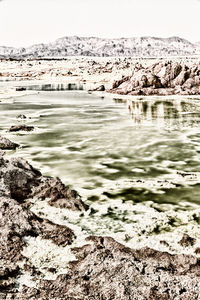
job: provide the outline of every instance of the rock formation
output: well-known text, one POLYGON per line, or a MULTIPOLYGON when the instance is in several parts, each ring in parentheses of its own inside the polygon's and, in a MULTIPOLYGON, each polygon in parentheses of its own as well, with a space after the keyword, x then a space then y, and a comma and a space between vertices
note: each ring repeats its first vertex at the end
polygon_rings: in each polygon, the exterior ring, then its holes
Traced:
POLYGON ((169 61, 167 62, 159 62, 147 67, 143 67, 141 64, 137 64, 134 66, 132 76, 127 77, 121 79, 123 80, 118 80, 113 83, 113 87, 109 92, 125 95, 146 95, 144 96, 153 95, 193 95, 200 94, 200 63, 189 66, 185 64, 180 62, 175 62, 169 61))
MULTIPOLYGON (((3 298, 10 290, 15 291, 15 284, 16 278, 20 273, 19 263, 23 261, 22 250, 25 244, 24 237, 29 236, 40 236, 44 239, 48 239, 57 245, 64 246, 71 244, 75 237, 73 231, 68 227, 55 224, 47 220, 40 218, 29 210, 30 202, 28 199, 32 197, 32 191, 35 187, 34 196, 40 198, 40 194, 41 186, 45 185, 45 180, 48 184, 50 179, 43 177, 40 172, 35 169, 26 161, 20 158, 13 158, 9 160, 4 157, 4 153, 0 151, 0 229, 0 290, 2 294, 0 294, 0 299, 5 299, 3 298), (36 191, 38 188, 38 194, 36 191)), ((84 205, 77 193, 64 186, 61 181, 56 180, 51 192, 44 190, 42 197, 53 201, 55 198, 55 192, 57 200, 62 199, 62 203, 69 202, 67 206, 69 210, 70 208, 79 210, 84 209, 84 205), (73 196, 76 205, 75 207, 72 200, 73 196), (56 187, 56 183, 58 183, 58 190, 56 187)))
POLYGON ((105 300, 111 299, 116 300, 122 299, 127 300, 145 300, 188 299, 199 299, 200 281, 199 282, 200 271, 199 262, 197 258, 188 255, 172 255, 147 248, 143 248, 139 250, 133 250, 118 243, 110 237, 96 237, 92 236, 87 239, 91 243, 79 248, 72 249, 76 253, 77 260, 69 263, 69 269, 67 274, 59 275, 55 281, 42 280, 37 288, 24 288, 22 292, 17 295, 16 299, 30 299, 34 300, 38 299, 42 300, 51 299, 86 300, 88 299, 105 300))
POLYGON ((0 136, 0 149, 5 150, 13 150, 17 148, 18 146, 19 148, 19 145, 15 143, 4 137, 0 136))

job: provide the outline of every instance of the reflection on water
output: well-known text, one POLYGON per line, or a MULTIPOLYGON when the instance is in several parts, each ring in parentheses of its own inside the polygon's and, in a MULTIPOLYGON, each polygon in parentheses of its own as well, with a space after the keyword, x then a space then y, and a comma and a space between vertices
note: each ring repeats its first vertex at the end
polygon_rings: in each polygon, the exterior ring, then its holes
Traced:
POLYGON ((196 104, 192 103, 188 104, 179 100, 173 101, 141 101, 127 101, 128 108, 130 112, 132 118, 135 124, 147 124, 151 125, 152 123, 156 124, 161 127, 166 126, 170 127, 179 126, 180 128, 184 126, 191 126, 198 125, 199 121, 200 111, 200 106, 196 104), (191 117, 192 114, 192 119, 191 117))
MULTIPOLYGON (((124 201, 140 202, 153 201, 157 203, 180 203, 186 201, 199 203, 200 182, 199 178, 200 166, 200 105, 198 101, 161 101, 153 100, 144 101, 124 102, 107 98, 102 99, 86 93, 66 92, 52 92, 15 99, 13 103, 0 103, 0 129, 2 134, 22 145, 17 154, 31 160, 42 169, 45 174, 60 177, 66 183, 70 184, 91 202, 96 202, 120 199, 124 201), (7 132, 9 125, 24 122, 36 127, 32 133, 24 133, 12 134, 7 132), (20 121, 15 117, 22 113, 29 118, 20 121), (196 172, 195 180, 188 177, 190 172, 196 172), (183 172, 187 175, 179 175, 183 172)), ((56 88, 63 89, 62 85, 56 88)), ((70 85, 69 90, 74 88, 70 85)))
POLYGON ((41 91, 70 91, 83 90, 84 88, 84 86, 82 84, 78 83, 65 83, 67 84, 61 83, 57 83, 53 84, 44 84, 30 85, 26 86, 27 91, 28 90, 41 91))

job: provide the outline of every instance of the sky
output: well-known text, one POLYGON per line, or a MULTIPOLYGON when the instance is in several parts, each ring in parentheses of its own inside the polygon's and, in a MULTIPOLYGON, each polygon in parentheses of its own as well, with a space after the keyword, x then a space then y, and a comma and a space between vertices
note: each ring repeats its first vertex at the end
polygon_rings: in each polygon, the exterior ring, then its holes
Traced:
POLYGON ((192 42, 200 41, 200 0, 0 0, 0 45, 17 47, 26 46, 38 43, 45 43, 53 41, 60 37, 77 35, 80 36, 92 36, 113 38, 122 37, 151 36, 162 37, 179 36, 187 39, 192 42))

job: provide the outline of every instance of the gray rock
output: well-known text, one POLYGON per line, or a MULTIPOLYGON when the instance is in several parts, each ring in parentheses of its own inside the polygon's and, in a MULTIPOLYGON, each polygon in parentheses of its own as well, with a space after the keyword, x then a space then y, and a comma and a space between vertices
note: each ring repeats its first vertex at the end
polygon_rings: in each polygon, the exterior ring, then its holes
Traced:
POLYGON ((99 87, 94 90, 96 91, 105 91, 105 86, 104 85, 100 85, 99 87))
POLYGON ((0 149, 5 150, 15 150, 18 146, 19 148, 19 145, 15 143, 4 137, 0 136, 0 149))
POLYGON ((76 191, 72 190, 64 185, 59 178, 49 178, 49 179, 42 180, 40 185, 33 188, 33 191, 31 195, 32 197, 36 197, 43 200, 45 199, 49 199, 48 201, 49 205, 60 208, 64 208, 69 209, 76 211, 78 210, 80 211, 85 210, 89 207, 81 201, 81 198, 76 191))
POLYGON ((25 131, 30 132, 28 131, 33 131, 34 129, 34 127, 32 126, 28 126, 24 124, 20 125, 15 125, 11 126, 9 130, 10 132, 25 131))
POLYGON ((26 91, 26 88, 24 87, 16 87, 16 91, 26 91))
POLYGON ((19 119, 26 119, 27 117, 25 115, 21 114, 16 117, 19 119))

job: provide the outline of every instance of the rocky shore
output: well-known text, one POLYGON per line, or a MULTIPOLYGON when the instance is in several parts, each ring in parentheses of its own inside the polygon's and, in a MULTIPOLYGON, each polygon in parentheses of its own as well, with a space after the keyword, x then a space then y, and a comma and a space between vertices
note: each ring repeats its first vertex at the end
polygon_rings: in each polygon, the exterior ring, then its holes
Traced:
POLYGON ((30 84, 32 80, 36 84, 51 83, 55 84, 57 83, 61 84, 69 82, 82 84, 85 90, 96 91, 104 91, 120 95, 138 96, 161 95, 159 96, 178 95, 200 95, 200 90, 199 86, 200 82, 200 62, 199 58, 172 58, 170 61, 166 59, 150 59, 128 58, 93 58, 83 57, 81 58, 70 58, 53 60, 49 59, 27 60, 0 60, 1 73, 0 74, 0 99, 2 99, 34 93, 36 91, 26 89, 26 85, 30 84))
POLYGON ((57 206, 66 207, 73 210, 85 210, 87 207, 81 200, 78 194, 63 185, 59 179, 51 179, 43 177, 40 172, 35 169, 26 161, 20 158, 14 158, 9 160, 5 157, 3 152, 0 152, 0 176, 1 184, 0 189, 1 239, 0 255, 1 259, 0 283, 1 299, 4 299, 9 291, 15 291, 16 279, 20 274, 22 270, 19 266, 20 262, 22 263, 24 268, 25 261, 22 254, 23 247, 25 244, 25 237, 30 236, 34 237, 39 236, 44 239, 48 239, 59 246, 71 245, 75 237, 73 231, 69 228, 55 224, 47 220, 38 217, 29 210, 30 201, 33 197, 43 199, 48 198, 49 204, 57 206))
MULTIPOLYGON (((74 231, 66 226, 59 225, 36 215, 30 209, 32 201, 46 200, 52 206, 83 212, 89 208, 83 202, 78 194, 67 187, 58 179, 44 177, 40 172, 31 166, 28 162, 21 158, 14 158, 8 159, 5 153, 0 151, 0 175, 1 185, 0 189, 1 237, 0 255, 1 259, 0 268, 0 299, 51 299, 68 299, 72 300, 83 299, 184 299, 198 299, 200 287, 199 279, 200 273, 200 263, 198 258, 194 256, 181 254, 175 255, 151 249, 147 247, 137 250, 131 249, 117 242, 112 237, 94 236, 88 236, 81 247, 73 247, 73 243, 76 239, 74 231), (50 241, 60 249, 69 245, 75 256, 68 264, 67 268, 60 276, 55 268, 50 268, 45 271, 55 275, 55 279, 44 279, 44 274, 23 255, 23 250, 26 245, 26 240, 31 237, 50 241), (18 281, 21 276, 29 277, 32 284, 18 281)), ((193 239, 186 235, 183 238, 181 243, 186 246, 194 243, 193 239)))
POLYGON ((125 95, 141 95, 145 96, 154 95, 166 96, 171 95, 200 95, 200 64, 194 64, 190 66, 184 63, 176 62, 168 61, 170 62, 159 62, 145 68, 142 64, 135 64, 132 75, 124 78, 118 81, 114 81, 113 87, 109 92, 125 95))

